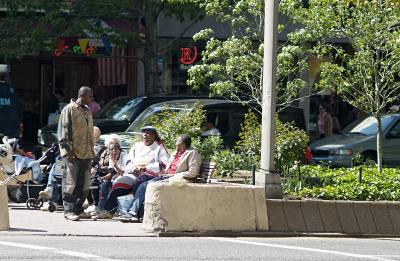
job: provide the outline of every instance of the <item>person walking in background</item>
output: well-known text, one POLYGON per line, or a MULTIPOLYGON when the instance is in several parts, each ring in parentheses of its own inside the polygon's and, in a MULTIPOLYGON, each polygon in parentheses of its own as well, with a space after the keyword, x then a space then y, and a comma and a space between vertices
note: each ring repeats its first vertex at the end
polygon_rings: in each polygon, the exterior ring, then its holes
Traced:
POLYGON ((92 114, 92 117, 95 117, 97 113, 101 110, 101 106, 96 102, 94 97, 93 97, 91 102, 90 102, 88 106, 92 114))
POLYGON ((64 216, 66 219, 76 221, 82 218, 91 217, 84 213, 83 204, 87 197, 89 192, 90 176, 90 169, 92 160, 95 155, 93 150, 94 146, 93 137, 93 117, 87 105, 93 100, 93 92, 90 87, 84 86, 79 89, 77 100, 71 99, 71 102, 62 110, 58 124, 58 135, 60 150, 60 154, 66 163, 66 171, 62 179, 62 188, 64 211, 64 216))
POLYGON ((59 100, 55 93, 51 92, 50 95, 48 102, 48 118, 47 125, 49 125, 55 123, 56 123, 56 119, 57 113, 59 109, 59 100))
POLYGON ((319 112, 317 122, 318 137, 321 139, 321 138, 328 137, 333 135, 333 122, 331 114, 331 112, 329 104, 325 103, 321 103, 319 106, 319 112))

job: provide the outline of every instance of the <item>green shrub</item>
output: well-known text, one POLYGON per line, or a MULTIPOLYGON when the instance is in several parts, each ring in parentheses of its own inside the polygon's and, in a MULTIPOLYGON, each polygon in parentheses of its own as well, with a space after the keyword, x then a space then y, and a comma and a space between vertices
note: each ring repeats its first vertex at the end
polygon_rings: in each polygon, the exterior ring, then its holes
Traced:
POLYGON ((220 136, 209 136, 205 138, 201 137, 198 137, 192 141, 192 147, 196 149, 202 156, 202 160, 205 161, 209 161, 211 160, 213 155, 218 152, 219 148, 220 150, 224 142, 220 136))
POLYGON ((205 138, 201 138, 201 134, 204 130, 201 125, 206 119, 205 112, 200 104, 196 104, 194 109, 190 110, 184 110, 179 112, 170 110, 167 108, 158 116, 154 116, 152 119, 152 124, 157 128, 162 139, 165 145, 170 152, 175 151, 175 145, 176 137, 181 134, 186 134, 192 137, 192 147, 199 152, 204 160, 209 160, 214 153, 222 147, 222 140, 220 136, 214 136, 205 138))
POLYGON ((252 166, 260 167, 261 153, 261 124, 259 123, 259 119, 254 112, 250 111, 245 115, 244 121, 241 126, 241 131, 239 134, 239 139, 237 143, 235 148, 239 154, 243 157, 243 161, 244 165, 239 167, 245 170, 251 170, 252 166))
POLYGON ((215 176, 222 177, 231 177, 233 173, 237 170, 242 168, 243 163, 243 159, 242 155, 234 153, 232 150, 221 150, 223 151, 218 151, 212 158, 213 162, 217 163, 216 164, 216 171, 215 176))
POLYGON ((362 166, 362 179, 361 184, 358 179, 359 173, 359 168, 339 168, 333 169, 323 166, 309 166, 301 166, 301 180, 293 178, 288 180, 284 180, 283 188, 284 194, 291 196, 296 196, 300 197, 326 199, 347 200, 400 200, 400 180, 399 176, 400 170, 395 168, 387 168, 383 169, 383 173, 379 174, 375 167, 362 166))
MULTIPOLYGON (((236 170, 251 170, 254 165, 259 169, 260 167, 261 153, 261 124, 257 115, 253 112, 249 111, 246 115, 241 127, 241 131, 239 135, 239 140, 235 147, 235 152, 231 151, 228 154, 233 158, 230 162, 227 158, 228 152, 221 153, 214 156, 214 161, 223 163, 220 167, 217 163, 217 172, 223 175, 228 175, 225 173, 233 172, 236 170)), ((285 176, 289 175, 293 171, 297 170, 297 163, 304 157, 304 153, 308 142, 308 138, 307 134, 290 123, 281 123, 277 116, 275 119, 276 126, 275 131, 276 142, 275 147, 275 168, 277 172, 285 176)))
POLYGON ((289 175, 293 171, 297 171, 297 164, 304 158, 304 154, 309 140, 306 132, 298 128, 291 123, 283 123, 276 118, 275 125, 275 168, 277 172, 285 175, 289 175))

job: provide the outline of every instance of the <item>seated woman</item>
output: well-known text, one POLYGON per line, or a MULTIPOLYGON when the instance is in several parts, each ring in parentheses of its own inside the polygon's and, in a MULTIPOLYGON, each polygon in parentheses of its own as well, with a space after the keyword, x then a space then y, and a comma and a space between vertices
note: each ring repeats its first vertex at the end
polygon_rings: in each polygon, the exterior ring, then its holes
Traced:
POLYGON ((141 183, 152 179, 159 176, 157 175, 165 168, 169 155, 161 141, 157 131, 153 126, 146 126, 141 129, 142 135, 142 141, 135 144, 131 149, 128 155, 127 164, 125 167, 125 173, 122 175, 117 177, 113 182, 111 191, 107 198, 100 197, 99 210, 96 214, 98 218, 112 218, 112 215, 117 208, 118 204, 117 197, 126 195, 132 192, 135 193, 137 188, 141 183))
MULTIPOLYGON (((113 182, 118 176, 123 175, 126 163, 126 155, 121 149, 120 145, 120 141, 117 135, 111 135, 105 142, 106 146, 106 150, 101 154, 98 164, 92 167, 91 171, 94 176, 93 179, 97 179, 98 183, 96 184, 100 184, 98 199, 98 204, 97 209, 89 214, 93 214, 100 210, 105 208, 107 200, 108 199, 113 182)), ((92 195, 94 199, 97 198, 97 195, 92 195)), ((92 182, 93 185, 97 182, 92 182)), ((95 192, 97 190, 92 190, 95 192)))

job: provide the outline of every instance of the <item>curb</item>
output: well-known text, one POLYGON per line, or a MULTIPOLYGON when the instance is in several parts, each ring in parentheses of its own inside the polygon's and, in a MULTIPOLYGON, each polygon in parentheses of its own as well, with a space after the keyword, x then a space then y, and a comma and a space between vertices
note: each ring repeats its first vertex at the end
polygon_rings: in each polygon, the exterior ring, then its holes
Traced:
POLYGON ((234 232, 216 231, 214 232, 159 232, 157 237, 314 237, 337 238, 400 238, 400 235, 396 234, 353 234, 331 233, 313 233, 291 232, 234 232))
POLYGON ((0 232, 0 236, 46 236, 53 237, 57 236, 57 237, 61 236, 68 237, 106 237, 111 238, 109 237, 116 238, 137 238, 142 237, 140 238, 147 237, 158 237, 158 235, 154 233, 145 235, 125 235, 105 234, 101 235, 95 234, 86 234, 66 233, 45 233, 47 234, 39 233, 30 233, 6 231, 7 232, 0 232))

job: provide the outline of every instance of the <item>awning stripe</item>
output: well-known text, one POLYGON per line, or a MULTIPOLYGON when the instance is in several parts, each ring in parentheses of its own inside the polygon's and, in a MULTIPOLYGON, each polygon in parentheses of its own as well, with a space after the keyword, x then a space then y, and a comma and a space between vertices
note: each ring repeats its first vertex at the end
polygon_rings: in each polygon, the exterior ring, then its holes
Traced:
POLYGON ((97 86, 108 86, 123 85, 127 84, 126 69, 127 71, 126 64, 126 49, 118 47, 113 47, 112 52, 110 56, 101 57, 97 59, 97 73, 98 71, 97 80, 97 86))

